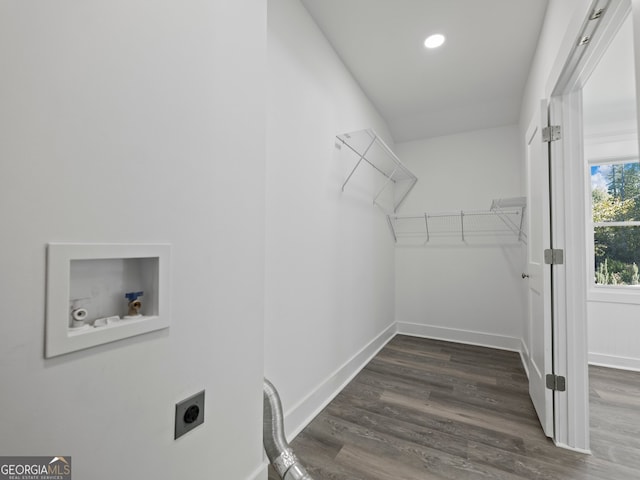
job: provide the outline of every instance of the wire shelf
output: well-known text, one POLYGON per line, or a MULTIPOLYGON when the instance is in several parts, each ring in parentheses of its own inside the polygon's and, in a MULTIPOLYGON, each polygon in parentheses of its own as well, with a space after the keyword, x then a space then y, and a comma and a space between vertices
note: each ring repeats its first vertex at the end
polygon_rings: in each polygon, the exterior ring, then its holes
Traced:
POLYGON ((522 242, 526 244, 526 235, 523 231, 523 224, 526 201, 524 197, 493 200, 490 210, 479 210, 435 213, 426 213, 410 215, 387 215, 391 231, 397 244, 427 244, 438 240, 443 241, 459 240, 463 242, 473 239, 483 238, 486 243, 522 242))

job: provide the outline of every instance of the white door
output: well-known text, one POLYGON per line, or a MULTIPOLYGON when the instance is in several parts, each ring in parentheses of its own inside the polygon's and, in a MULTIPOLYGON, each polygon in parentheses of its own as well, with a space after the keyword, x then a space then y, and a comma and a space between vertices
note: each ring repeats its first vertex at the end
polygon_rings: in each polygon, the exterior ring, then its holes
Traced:
POLYGON ((552 373, 551 269, 544 261, 544 250, 550 248, 551 240, 550 230, 549 163, 548 144, 542 141, 542 127, 547 125, 547 104, 543 102, 540 110, 532 121, 527 133, 527 175, 528 217, 529 233, 527 245, 527 271, 525 277, 528 283, 528 305, 529 393, 546 436, 553 437, 553 402, 552 391, 546 388, 546 374, 552 373))

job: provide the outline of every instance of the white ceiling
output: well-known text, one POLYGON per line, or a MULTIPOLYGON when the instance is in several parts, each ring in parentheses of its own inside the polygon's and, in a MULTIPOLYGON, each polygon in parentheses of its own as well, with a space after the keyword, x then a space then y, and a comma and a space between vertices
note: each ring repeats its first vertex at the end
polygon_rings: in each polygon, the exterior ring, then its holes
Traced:
POLYGON ((517 123, 522 97, 548 0, 301 0, 362 88, 386 120, 397 142, 517 123), (428 50, 423 47, 424 38, 433 33, 443 33, 447 38, 445 45, 437 50, 428 50))

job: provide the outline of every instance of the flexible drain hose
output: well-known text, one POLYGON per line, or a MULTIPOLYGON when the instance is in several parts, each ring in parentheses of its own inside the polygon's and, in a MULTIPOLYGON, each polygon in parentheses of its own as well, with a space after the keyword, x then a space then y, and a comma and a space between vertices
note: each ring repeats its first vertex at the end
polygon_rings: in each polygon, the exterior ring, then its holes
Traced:
POLYGON ((280 478, 284 480, 314 480, 300 463, 286 440, 284 432, 284 421, 281 401, 277 391, 271 382, 265 378, 263 389, 263 442, 265 451, 270 462, 273 466, 280 478))

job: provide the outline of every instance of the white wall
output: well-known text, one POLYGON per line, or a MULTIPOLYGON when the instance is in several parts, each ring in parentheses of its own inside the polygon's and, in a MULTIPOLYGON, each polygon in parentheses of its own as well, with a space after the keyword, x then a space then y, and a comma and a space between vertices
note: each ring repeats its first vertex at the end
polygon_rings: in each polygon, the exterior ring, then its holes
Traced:
MULTIPOLYGON (((448 244, 432 246, 429 242, 425 247, 399 247, 396 251, 396 315, 399 331, 445 339, 511 349, 520 349, 524 308, 521 286, 523 263, 521 244, 470 245, 452 239, 448 244)), ((521 169, 518 129, 515 125, 398 144, 396 148, 399 157, 418 177, 418 183, 403 205, 401 213, 431 213, 467 210, 489 210, 492 199, 521 196, 521 169)))
POLYGON ((25 2, 11 0, 0 3, 0 62, 3 66, 0 93, 0 217, 3 227, 0 261, 0 380, 2 384, 0 452, 4 455, 72 455, 74 478, 100 479, 251 478, 263 471, 261 436, 263 356, 265 123, 266 5, 262 0, 169 2, 144 0, 25 2), (49 242, 168 242, 172 244, 172 328, 47 360, 43 358, 45 295, 45 245, 49 242), (206 423, 177 441, 173 441, 174 403, 201 389, 206 389, 206 423))
POLYGON ((640 348, 638 340, 638 311, 640 307, 636 304, 608 303, 597 301, 590 301, 588 305, 589 331, 589 362, 593 364, 625 369, 640 370, 640 348))
POLYGON ((359 88, 304 8, 298 0, 268 0, 269 75, 268 80, 267 228, 265 339, 265 374, 279 390, 286 415, 286 428, 289 433, 298 431, 337 390, 393 333, 394 307, 394 249, 384 215, 373 203, 369 191, 372 173, 365 164, 341 194, 340 188, 354 159, 347 149, 338 150, 335 146, 337 134, 373 127, 389 140, 386 125, 359 88))

